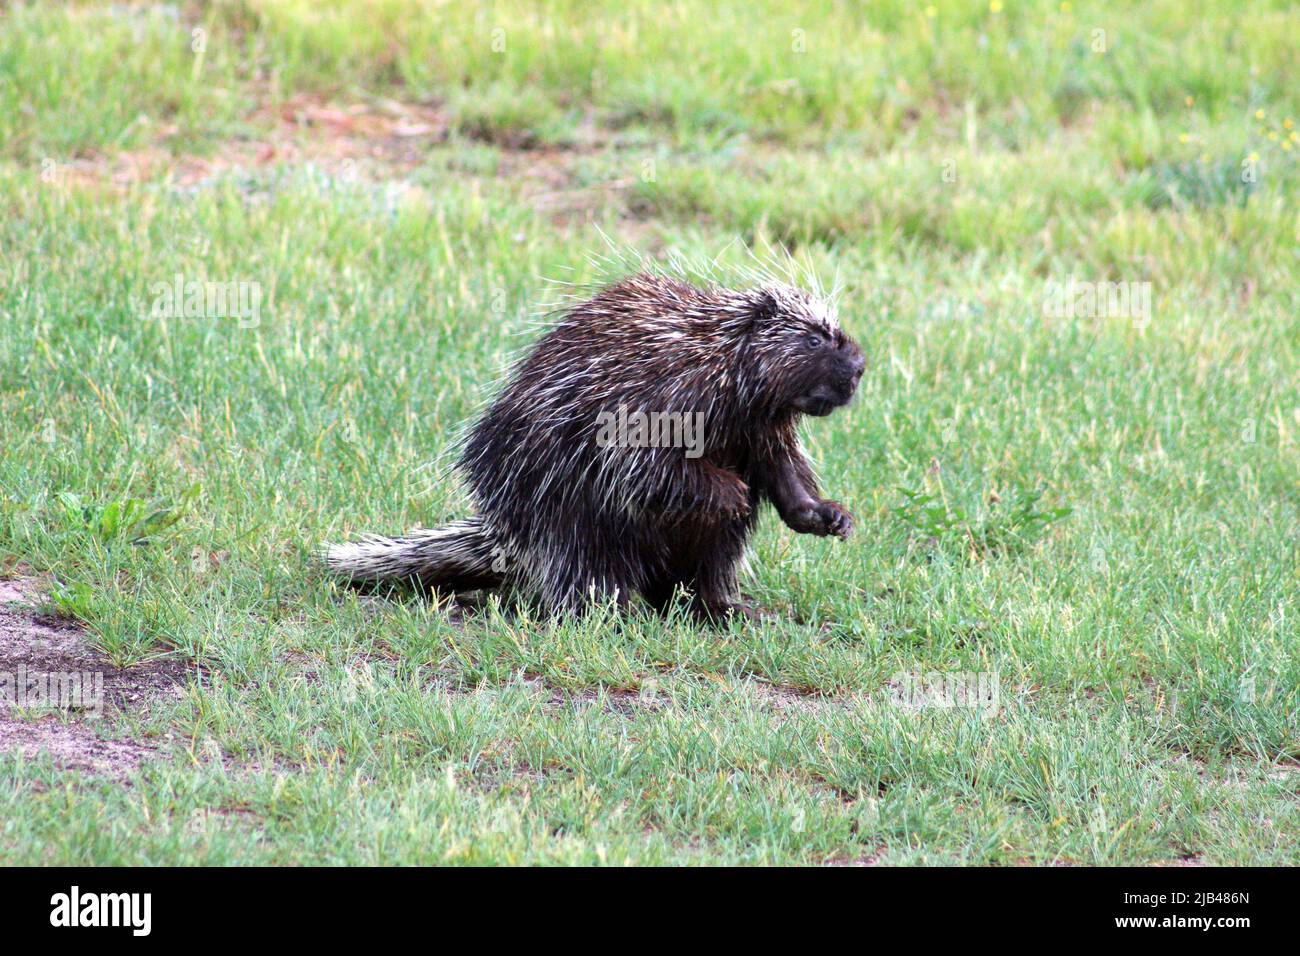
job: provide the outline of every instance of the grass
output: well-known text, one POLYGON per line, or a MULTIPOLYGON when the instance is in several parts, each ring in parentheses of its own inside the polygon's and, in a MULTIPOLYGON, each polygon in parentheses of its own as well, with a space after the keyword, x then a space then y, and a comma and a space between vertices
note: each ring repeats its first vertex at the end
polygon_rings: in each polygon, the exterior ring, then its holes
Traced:
POLYGON ((118 664, 172 652, 203 663, 208 681, 104 731, 169 742, 173 755, 118 782, 0 753, 0 861, 23 863, 1164 863, 1293 864, 1300 861, 1296 499, 1300 408, 1296 233, 1296 13, 1281 3, 1242 14, 1234 5, 936 4, 753 13, 749 4, 514 5, 310 4, 247 2, 196 7, 8 6, 0 19, 0 567, 51 579, 53 603, 118 664), (532 332, 550 278, 591 282, 602 233, 644 252, 720 256, 723 268, 780 243, 841 288, 841 318, 871 359, 856 405, 804 429, 827 490, 858 517, 848 545, 794 535, 766 514, 744 587, 776 618, 719 635, 677 620, 592 618, 552 626, 493 606, 455 622, 444 608, 400 597, 365 601, 315 574, 310 549, 362 530, 397 530, 465 514, 467 495, 443 467, 462 429, 532 332), (285 125, 277 107, 307 101, 377 110, 416 103, 442 122, 405 160, 329 152, 326 125, 285 125), (153 287, 175 277, 258 284, 259 316, 154 317, 153 287), (1047 315, 1044 288, 1068 280, 1150 282, 1151 315, 1047 315), (900 675, 997 674, 998 711, 896 705, 900 675), (277 146, 268 160, 221 164, 263 141, 277 146), (124 179, 122 164, 143 154, 158 162, 124 179))

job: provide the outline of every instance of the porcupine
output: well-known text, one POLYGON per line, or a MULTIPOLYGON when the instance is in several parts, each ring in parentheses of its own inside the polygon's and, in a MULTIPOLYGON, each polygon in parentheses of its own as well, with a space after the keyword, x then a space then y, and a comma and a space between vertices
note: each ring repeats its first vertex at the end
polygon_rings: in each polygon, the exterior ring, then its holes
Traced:
POLYGON ((801 415, 823 416, 851 401, 866 363, 859 347, 839 327, 833 307, 821 297, 779 282, 738 291, 642 272, 568 308, 515 368, 506 385, 471 431, 458 462, 478 508, 477 516, 393 539, 375 535, 324 550, 327 567, 352 582, 406 580, 445 592, 516 587, 555 614, 578 612, 603 599, 625 606, 637 595, 663 614, 682 593, 694 615, 711 622, 748 610, 740 600, 736 570, 763 502, 772 502, 784 523, 797 532, 848 538, 853 518, 841 504, 822 499, 795 430, 801 415), (638 428, 601 441, 601 422, 643 422, 657 413, 657 420, 698 422, 694 448, 673 447, 638 428))

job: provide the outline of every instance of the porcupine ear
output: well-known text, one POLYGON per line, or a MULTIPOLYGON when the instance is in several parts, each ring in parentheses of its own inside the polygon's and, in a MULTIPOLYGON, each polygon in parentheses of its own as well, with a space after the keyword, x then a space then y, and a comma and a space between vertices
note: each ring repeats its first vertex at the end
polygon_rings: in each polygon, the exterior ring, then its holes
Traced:
POLYGON ((779 304, 774 294, 769 290, 759 290, 751 308, 749 324, 749 330, 752 331, 777 317, 779 310, 779 304))

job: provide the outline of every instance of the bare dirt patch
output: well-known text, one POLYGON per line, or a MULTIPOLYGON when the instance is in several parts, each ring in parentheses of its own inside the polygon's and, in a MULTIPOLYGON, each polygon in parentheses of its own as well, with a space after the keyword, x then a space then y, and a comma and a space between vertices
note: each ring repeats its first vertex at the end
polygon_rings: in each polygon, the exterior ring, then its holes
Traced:
POLYGON ((175 660, 156 660, 125 668, 115 667, 105 656, 88 645, 83 630, 72 623, 38 613, 39 587, 31 578, 0 581, 0 753, 20 753, 29 758, 47 752, 60 767, 121 777, 158 754, 160 747, 149 742, 102 738, 107 718, 125 713, 146 713, 153 702, 179 694, 189 672, 185 663, 175 660))
POLYGON ((111 154, 93 154, 66 163, 69 180, 81 186, 109 185, 121 188, 166 174, 179 187, 193 188, 231 170, 250 170, 273 165, 312 165, 336 175, 350 176, 371 163, 396 174, 405 174, 424 160, 430 147, 447 139, 447 122, 441 111, 431 107, 385 100, 336 106, 318 98, 299 96, 276 106, 264 105, 249 115, 250 125, 260 133, 259 137, 226 139, 209 155, 174 155, 167 142, 181 131, 176 127, 164 128, 154 142, 145 148, 111 154))
POLYGON ((855 696, 821 692, 785 685, 764 683, 755 681, 745 685, 742 690, 767 707, 782 715, 818 714, 853 706, 860 699, 855 696))
POLYGON ((853 858, 834 858, 826 861, 824 865, 828 867, 867 867, 876 866, 884 856, 886 850, 882 848, 866 852, 861 856, 853 858))
MULTIPOLYGON (((442 106, 375 98, 340 103, 318 94, 301 94, 279 103, 263 102, 247 115, 248 135, 222 139, 204 154, 177 151, 174 140, 182 131, 174 125, 162 127, 151 143, 139 149, 115 152, 94 151, 68 160, 60 166, 66 182, 82 189, 123 192, 135 184, 165 178, 182 190, 200 189, 232 173, 251 173, 270 168, 311 168, 342 181, 367 182, 399 188, 404 201, 420 201, 426 191, 411 181, 412 175, 450 142, 452 122, 442 106)), ((631 173, 602 182, 577 184, 574 161, 608 146, 608 141, 593 124, 587 123, 574 143, 523 146, 512 142, 495 143, 497 163, 493 178, 519 184, 522 198, 557 225, 590 220, 609 205, 623 210, 626 196, 637 180, 631 173)), ((646 231, 635 216, 626 225, 635 232, 646 231)), ((647 231, 646 241, 661 241, 647 231)))

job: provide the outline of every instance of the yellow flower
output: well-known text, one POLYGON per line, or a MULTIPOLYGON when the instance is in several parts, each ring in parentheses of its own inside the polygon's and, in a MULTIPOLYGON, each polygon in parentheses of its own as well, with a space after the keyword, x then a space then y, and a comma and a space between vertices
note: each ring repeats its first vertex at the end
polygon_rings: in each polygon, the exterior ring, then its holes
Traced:
POLYGON ((1190 137, 1187 133, 1183 133, 1179 135, 1179 141, 1184 144, 1190 142, 1190 137))
POLYGON ((1275 131, 1270 131, 1268 134, 1268 138, 1272 141, 1276 142, 1279 138, 1279 134, 1275 131))
POLYGON ((1194 98, 1190 95, 1185 97, 1185 105, 1188 107, 1192 107, 1194 103, 1194 98))
POLYGON ((1289 139, 1294 142, 1300 142, 1300 132, 1293 131, 1290 135, 1289 139))
POLYGON ((997 14, 1002 10, 1003 6, 1002 0, 990 0, 989 9, 993 14, 997 14))
POLYGON ((1284 140, 1281 144, 1283 151, 1290 151, 1292 148, 1292 142, 1284 140))
POLYGON ((1257 163, 1259 160, 1259 154, 1256 152, 1251 152, 1248 157, 1249 162, 1253 163, 1257 163))
POLYGON ((1204 153, 1201 157, 1201 162, 1207 164, 1211 161, 1210 154, 1204 153))
POLYGON ((1265 111, 1262 109, 1257 109, 1255 112, 1255 118, 1259 120, 1264 119, 1265 115, 1265 111))
POLYGON ((1071 3, 1067 1, 1060 4, 1060 8, 1061 12, 1065 13, 1069 13, 1071 10, 1071 3))
POLYGON ((937 9, 932 5, 926 7, 924 12, 926 17, 932 19, 937 16, 937 9))
POLYGON ((1289 118, 1284 120, 1283 125, 1287 130, 1292 129, 1293 125, 1293 121, 1289 118))

